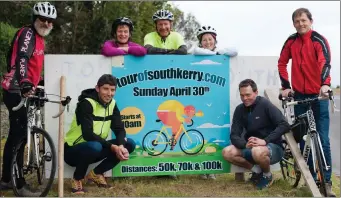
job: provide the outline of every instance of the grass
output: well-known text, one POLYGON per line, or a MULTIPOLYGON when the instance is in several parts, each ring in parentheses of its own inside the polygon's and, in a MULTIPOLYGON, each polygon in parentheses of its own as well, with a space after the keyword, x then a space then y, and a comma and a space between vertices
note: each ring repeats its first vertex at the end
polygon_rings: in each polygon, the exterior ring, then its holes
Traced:
MULTIPOLYGON (((257 190, 253 185, 248 182, 237 182, 234 178, 234 174, 218 174, 216 180, 203 180, 197 175, 180 175, 177 180, 164 178, 148 177, 136 177, 107 179, 108 183, 115 187, 112 189, 100 189, 93 184, 87 184, 83 186, 88 192, 82 196, 91 197, 145 197, 194 197, 221 196, 225 197, 229 196, 236 197, 310 197, 312 196, 308 188, 301 185, 299 188, 293 188, 285 181, 284 181, 280 172, 274 172, 274 181, 273 185, 266 189, 262 190, 257 190)), ((64 179, 64 197, 82 197, 79 195, 75 195, 71 194, 71 186, 70 179, 64 179)), ((340 177, 332 176, 333 186, 333 190, 340 198, 340 177)), ((58 190, 57 179, 55 182, 48 196, 57 197, 58 195, 58 190)), ((10 197, 14 196, 12 190, 0 192, 0 196, 10 197)), ((5 139, 1 139, 1 154, 5 141, 5 139)), ((248 177, 248 173, 245 173, 246 177, 248 177)))
MULTIPOLYGON (((274 173, 275 180, 272 186, 263 190, 257 190, 253 185, 248 182, 238 182, 234 180, 234 174, 223 174, 217 175, 217 180, 206 180, 200 179, 198 175, 187 175, 181 176, 176 180, 164 178, 147 177, 115 178, 112 182, 109 178, 108 181, 114 188, 110 190, 97 188, 94 184, 87 184, 83 186, 88 192, 82 196, 91 197, 143 197, 201 197, 216 196, 249 197, 312 197, 307 187, 300 187, 295 189, 291 188, 287 182, 283 180, 281 175, 278 171, 274 173)), ((81 195, 74 195, 70 193, 70 179, 64 179, 64 197, 81 197, 81 195)), ((340 184, 340 178, 333 177, 333 189, 337 194, 338 198, 340 195, 340 191, 338 187, 340 184)), ((50 192, 48 196, 58 196, 58 186, 55 184, 50 192)), ((12 191, 6 191, 2 196, 13 196, 12 191)))

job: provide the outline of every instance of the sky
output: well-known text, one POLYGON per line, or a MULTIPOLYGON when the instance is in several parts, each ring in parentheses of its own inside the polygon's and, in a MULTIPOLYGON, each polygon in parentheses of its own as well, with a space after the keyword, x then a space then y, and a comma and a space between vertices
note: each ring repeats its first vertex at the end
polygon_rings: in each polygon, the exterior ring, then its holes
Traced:
POLYGON ((242 1, 238 2, 234 1, 172 1, 173 4, 182 10, 185 14, 192 13, 201 25, 212 25, 217 31, 218 48, 231 47, 235 47, 238 51, 240 56, 279 56, 282 47, 286 39, 292 34, 296 32, 293 26, 291 16, 295 9, 302 7, 308 8, 312 14, 313 20, 313 29, 320 33, 328 40, 331 51, 331 70, 332 86, 340 85, 340 1, 294 1, 270 2, 260 1, 250 2, 242 1))

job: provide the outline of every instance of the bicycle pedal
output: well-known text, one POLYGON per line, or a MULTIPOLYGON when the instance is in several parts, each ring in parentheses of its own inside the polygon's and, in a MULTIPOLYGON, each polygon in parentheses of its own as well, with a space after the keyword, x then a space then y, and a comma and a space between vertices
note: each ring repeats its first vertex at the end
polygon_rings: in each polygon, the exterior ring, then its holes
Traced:
POLYGON ((51 153, 49 152, 47 152, 45 156, 44 154, 44 157, 43 157, 45 161, 50 162, 52 159, 51 153))
POLYGON ((50 162, 52 159, 52 157, 48 156, 46 156, 45 159, 45 161, 50 162))

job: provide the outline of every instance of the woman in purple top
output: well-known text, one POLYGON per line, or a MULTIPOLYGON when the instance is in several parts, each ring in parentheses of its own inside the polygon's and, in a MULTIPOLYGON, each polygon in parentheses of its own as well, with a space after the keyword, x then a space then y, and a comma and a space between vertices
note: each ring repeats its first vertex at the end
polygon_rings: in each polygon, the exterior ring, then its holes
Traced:
POLYGON ((130 41, 131 40, 132 32, 134 27, 132 22, 129 18, 123 17, 117 19, 113 22, 112 27, 111 35, 113 36, 113 40, 109 40, 105 42, 102 48, 102 55, 110 57, 111 56, 116 56, 129 54, 137 56, 143 56, 147 53, 145 48, 142 46, 130 41))

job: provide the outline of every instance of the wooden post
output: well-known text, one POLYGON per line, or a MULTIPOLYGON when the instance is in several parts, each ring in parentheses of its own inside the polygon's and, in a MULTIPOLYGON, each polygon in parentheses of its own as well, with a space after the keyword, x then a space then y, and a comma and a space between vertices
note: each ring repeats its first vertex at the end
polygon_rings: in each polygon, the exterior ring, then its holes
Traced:
MULTIPOLYGON (((308 166, 303 157, 293 136, 292 131, 288 132, 284 136, 296 161, 305 181, 311 192, 314 197, 322 197, 322 196, 309 170, 308 166)), ((264 94, 264 96, 270 100, 275 106, 281 110, 280 102, 278 98, 278 96, 274 90, 269 89, 265 89, 264 94)))
POLYGON ((246 181, 245 180, 244 173, 242 172, 238 172, 240 173, 235 173, 235 181, 242 182, 246 181))
MULTIPOLYGON (((64 189, 64 145, 64 113, 60 115, 59 120, 59 126, 58 145, 58 195, 59 197, 63 197, 64 189)), ((65 76, 61 76, 60 83, 60 91, 61 101, 65 96, 65 76)), ((62 106, 60 103, 60 111, 62 110, 62 106)))

